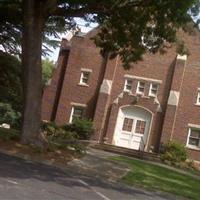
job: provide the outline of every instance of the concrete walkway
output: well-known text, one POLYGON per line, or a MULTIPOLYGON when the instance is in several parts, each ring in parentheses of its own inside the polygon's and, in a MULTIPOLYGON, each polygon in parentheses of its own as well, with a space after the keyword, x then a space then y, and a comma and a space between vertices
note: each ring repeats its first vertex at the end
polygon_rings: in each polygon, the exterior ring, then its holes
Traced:
MULTIPOLYGON (((110 158, 108 157, 119 156, 119 154, 112 153, 105 151, 92 148, 88 148, 86 156, 80 159, 76 159, 70 162, 69 161, 68 167, 75 170, 81 174, 85 174, 89 171, 92 176, 100 178, 104 178, 109 180, 113 182, 117 181, 122 177, 130 170, 128 165, 124 163, 117 162, 107 158, 110 158)), ((183 171, 185 170, 175 168, 175 167, 156 162, 144 160, 139 160, 146 163, 152 164, 166 168, 182 174, 190 176, 196 179, 200 180, 200 176, 199 176, 188 171, 183 171)), ((132 159, 136 159, 138 158, 134 158, 132 159)))
POLYGON ((125 175, 129 170, 128 166, 125 164, 113 161, 107 158, 114 156, 116 156, 116 154, 111 153, 100 150, 92 149, 94 148, 89 148, 86 155, 84 157, 80 159, 76 159, 70 162, 69 163, 67 167, 70 171, 71 170, 78 172, 78 173, 83 175, 87 174, 93 177, 109 180, 109 181, 114 182, 118 181, 121 177, 125 175))

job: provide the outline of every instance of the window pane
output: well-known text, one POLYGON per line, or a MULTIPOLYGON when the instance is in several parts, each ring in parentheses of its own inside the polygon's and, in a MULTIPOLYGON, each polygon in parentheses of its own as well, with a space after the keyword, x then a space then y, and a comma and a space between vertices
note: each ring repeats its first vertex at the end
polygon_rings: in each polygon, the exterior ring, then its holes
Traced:
POLYGON ((145 82, 140 82, 139 80, 138 85, 137 92, 142 93, 144 93, 145 87, 145 82))
POLYGON ((89 72, 82 72, 81 79, 81 83, 83 83, 87 84, 89 79, 89 72))
POLYGON ((83 111, 81 108, 74 108, 74 115, 81 116, 83 111))
POLYGON ((72 121, 73 123, 74 119, 79 118, 83 118, 84 112, 84 108, 78 107, 74 107, 73 113, 72 116, 72 121))
POLYGON ((157 95, 158 89, 158 85, 156 84, 151 83, 150 88, 150 95, 155 96, 157 95))
POLYGON ((125 81, 125 85, 124 89, 127 91, 131 91, 132 87, 132 80, 130 80, 126 79, 125 81))
POLYGON ((143 82, 139 82, 140 84, 139 83, 140 87, 144 87, 143 88, 145 87, 145 83, 143 82))
POLYGON ((145 130, 146 122, 145 121, 137 120, 135 132, 140 134, 144 134, 145 130))
POLYGON ((191 138, 189 138, 189 144, 194 146, 199 147, 199 139, 191 138))
POLYGON ((126 131, 131 132, 133 124, 133 119, 128 118, 124 118, 123 126, 122 130, 126 131))
POLYGON ((191 130, 191 132, 190 137, 199 138, 200 138, 200 131, 198 130, 191 130))
POLYGON ((152 84, 152 90, 157 90, 158 86, 157 84, 152 84))

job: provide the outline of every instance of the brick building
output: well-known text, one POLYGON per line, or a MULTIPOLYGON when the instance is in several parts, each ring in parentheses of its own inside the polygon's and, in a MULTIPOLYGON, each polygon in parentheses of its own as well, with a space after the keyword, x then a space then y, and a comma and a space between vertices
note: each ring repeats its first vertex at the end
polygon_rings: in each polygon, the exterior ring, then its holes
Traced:
POLYGON ((69 41, 63 39, 60 50, 58 61, 51 82, 46 88, 44 92, 42 110, 42 119, 54 121, 59 124, 71 123, 74 117, 86 117, 94 121, 96 133, 94 139, 98 141, 104 141, 111 144, 138 150, 151 151, 158 151, 161 143, 173 140, 186 144, 191 158, 200 161, 200 53, 200 36, 199 31, 195 30, 190 36, 180 31, 179 35, 185 42, 191 55, 187 56, 177 55, 175 47, 171 47, 166 54, 145 54, 143 60, 133 65, 130 70, 124 70, 118 56, 116 59, 108 61, 105 68, 104 61, 90 38, 95 35, 97 30, 93 30, 87 34, 79 34, 75 36, 69 41))

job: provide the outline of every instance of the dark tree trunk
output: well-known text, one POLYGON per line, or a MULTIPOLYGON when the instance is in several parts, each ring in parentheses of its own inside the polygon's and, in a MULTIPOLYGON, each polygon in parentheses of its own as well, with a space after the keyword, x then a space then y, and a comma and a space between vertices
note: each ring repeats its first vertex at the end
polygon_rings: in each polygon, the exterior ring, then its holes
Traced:
POLYGON ((42 34, 44 23, 44 17, 42 11, 42 5, 41 1, 33 0, 24 0, 23 3, 23 32, 22 39, 23 37, 22 46, 22 55, 23 77, 24 102, 23 113, 23 117, 22 132, 21 141, 28 144, 31 143, 37 143, 41 141, 40 135, 41 115, 42 88, 42 72, 41 63, 42 41, 42 34))

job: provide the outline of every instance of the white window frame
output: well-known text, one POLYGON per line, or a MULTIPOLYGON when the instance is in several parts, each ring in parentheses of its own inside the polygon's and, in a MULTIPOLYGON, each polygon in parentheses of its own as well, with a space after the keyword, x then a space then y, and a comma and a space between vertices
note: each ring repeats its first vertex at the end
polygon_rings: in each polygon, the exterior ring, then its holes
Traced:
POLYGON ((79 83, 79 85, 88 86, 90 85, 88 84, 92 70, 90 69, 85 68, 81 68, 81 73, 79 83), (84 74, 85 73, 90 74, 88 75, 88 79, 87 83, 83 82, 84 74))
POLYGON ((194 131, 195 129, 200 131, 200 128, 190 127, 189 127, 187 140, 186 145, 186 147, 190 149, 199 150, 200 152, 200 140, 199 143, 199 147, 189 144, 189 141, 192 128, 194 131))
POLYGON ((142 95, 146 94, 145 93, 145 87, 146 83, 143 81, 138 81, 137 86, 136 93, 142 95), (144 92, 140 92, 139 89, 141 83, 144 83, 144 92))
POLYGON ((69 123, 72 123, 74 111, 75 107, 85 109, 85 106, 80 106, 72 105, 70 116, 69 123))
POLYGON ((196 101, 195 105, 199 105, 200 107, 200 88, 198 88, 197 93, 196 101))
POLYGON ((150 83, 149 94, 150 97, 157 97, 159 86, 158 84, 154 83, 150 83), (153 85, 156 85, 157 87, 156 94, 153 94, 152 91, 153 85))
POLYGON ((124 84, 124 91, 127 92, 131 92, 132 88, 133 80, 131 79, 126 78, 124 84), (132 82, 131 87, 131 89, 130 90, 125 87, 128 85, 128 81, 131 81, 132 82))

